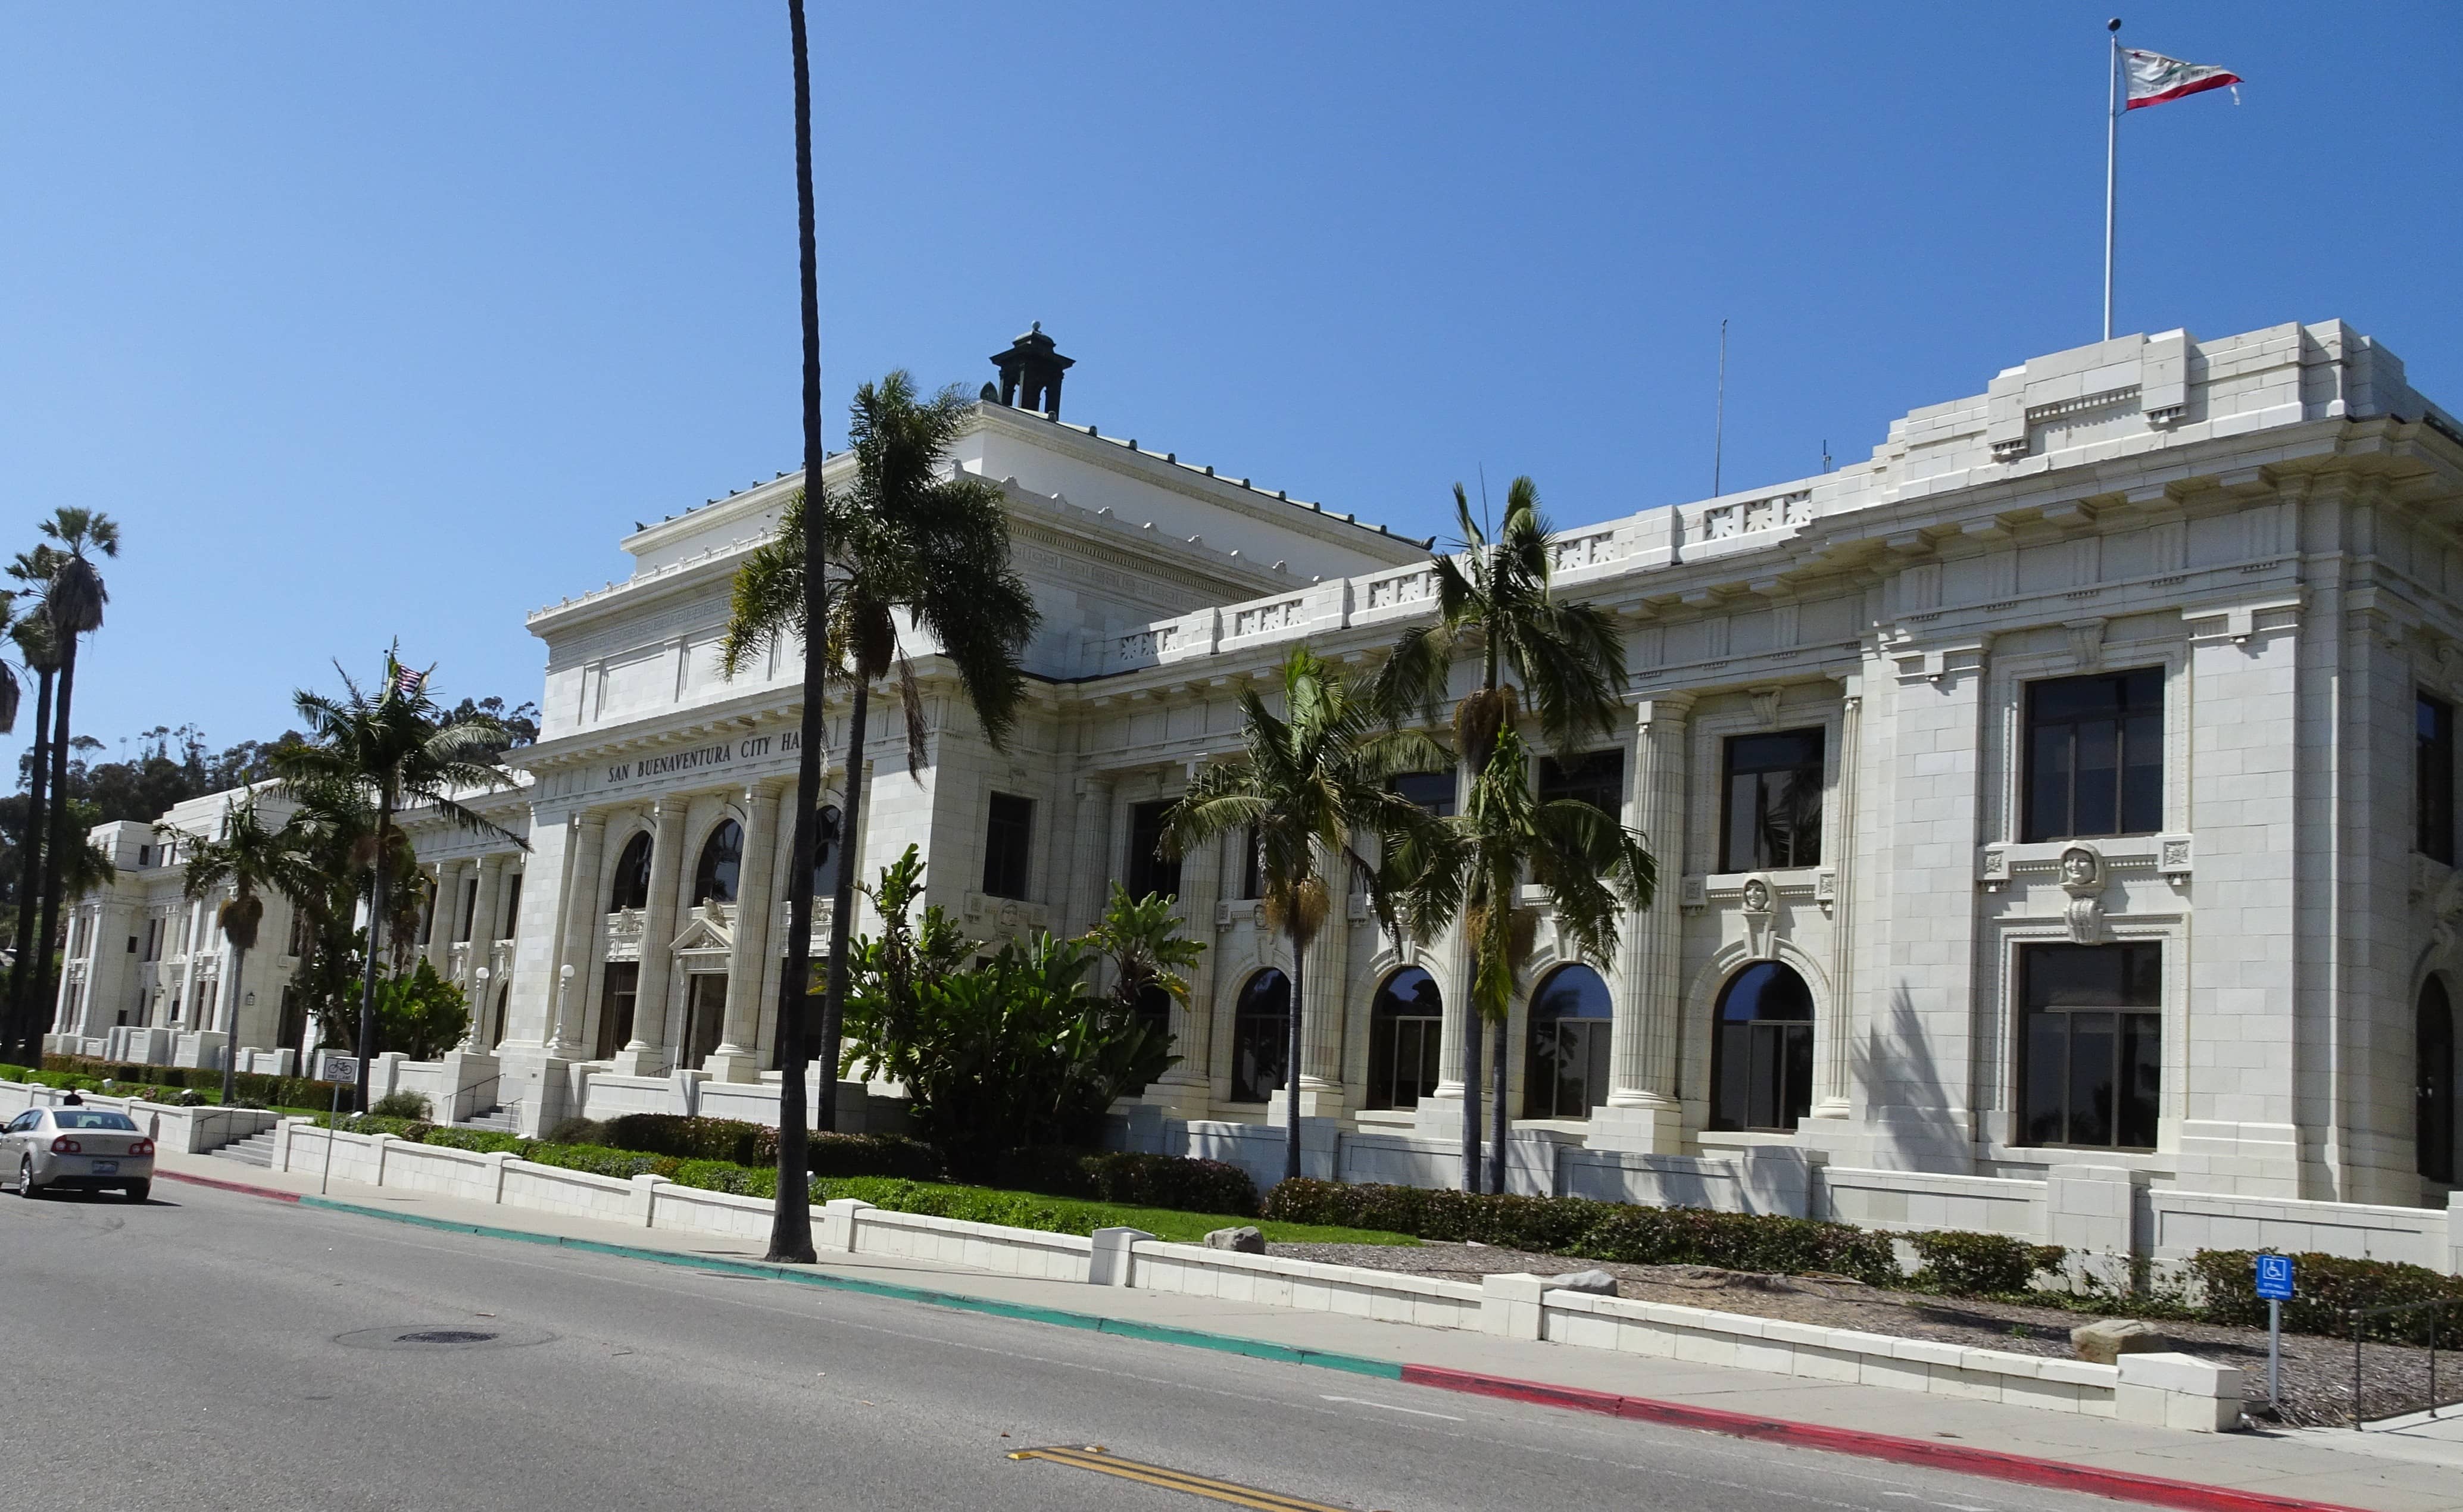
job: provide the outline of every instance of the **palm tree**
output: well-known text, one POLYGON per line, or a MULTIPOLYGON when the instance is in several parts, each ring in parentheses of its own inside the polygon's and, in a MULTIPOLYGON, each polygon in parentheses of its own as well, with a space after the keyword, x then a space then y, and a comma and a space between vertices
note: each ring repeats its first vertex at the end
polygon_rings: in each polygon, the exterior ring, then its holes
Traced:
POLYGON ((1080 940, 1107 958, 1113 969, 1112 994, 1122 1011, 1135 1013, 1149 1004, 1151 993, 1160 992, 1169 1001, 1185 1001, 1189 989, 1183 974, 1202 958, 1206 945, 1181 936, 1182 921, 1174 910, 1177 898, 1154 894, 1134 899, 1116 879, 1104 915, 1080 940))
POLYGON ((1380 730, 1373 708, 1351 696, 1339 672, 1303 644, 1293 648, 1281 667, 1283 715, 1277 717, 1252 687, 1241 689, 1244 755, 1202 769, 1165 817, 1164 850, 1174 856, 1223 834, 1254 832, 1268 926, 1283 934, 1293 952, 1285 1088, 1287 1105, 1286 1178, 1300 1176, 1299 1072, 1302 1062, 1306 953, 1333 907, 1325 866, 1337 862, 1366 886, 1381 921, 1392 928, 1395 916, 1384 872, 1354 847, 1355 835, 1374 834, 1388 852, 1409 856, 1434 846, 1433 818, 1390 788, 1393 776, 1443 760, 1441 748, 1417 731, 1380 730))
MULTIPOLYGON (((833 1128, 860 836, 869 702, 872 685, 896 674, 913 769, 921 770, 927 729, 914 669, 899 639, 899 616, 931 637, 960 681, 986 738, 1000 748, 1025 689, 1019 659, 1040 619, 1030 592, 1010 562, 1007 510, 999 486, 960 471, 942 472, 947 451, 968 420, 970 402, 953 386, 921 400, 909 374, 897 370, 857 390, 848 434, 856 466, 853 485, 834 494, 823 487, 818 466, 808 467, 804 489, 786 508, 777 535, 748 557, 736 575, 722 667, 732 678, 766 650, 818 619, 824 633, 806 639, 804 719, 808 729, 817 723, 824 676, 849 684, 842 828, 817 1057, 824 1065, 814 1126, 833 1128), (815 603, 817 578, 830 586, 825 604, 815 603)), ((796 856, 791 868, 790 967, 782 982, 782 1085, 801 1080, 790 1070, 808 1056, 803 1044, 784 1038, 790 996, 810 993, 808 943, 812 850, 806 838, 818 804, 817 736, 806 735, 802 760, 814 782, 808 793, 799 776, 796 856)), ((786 1129, 791 1105, 782 1094, 781 1126, 786 1129)))
MULTIPOLYGON (((0 1045, 11 1058, 29 1066, 39 1065, 39 1041, 33 1057, 24 1048, 28 1026, 38 1018, 33 1000, 39 957, 35 947, 44 858, 48 851, 51 824, 48 808, 53 696, 59 665, 58 640, 40 606, 10 627, 10 637, 38 685, 36 727, 27 780, 28 808, 23 832, 15 938, 15 961, 9 1003, 0 1013, 0 1045)), ((7 571, 16 580, 47 589, 52 551, 39 546, 33 552, 18 554, 7 571)))
POLYGON ((1529 749, 1510 724, 1497 732, 1488 764, 1471 786, 1462 813, 1441 823, 1430 844, 1406 848, 1396 870, 1409 877, 1402 909, 1419 939, 1428 939, 1460 917, 1472 961, 1470 1000, 1477 1017, 1496 1027, 1493 1101, 1499 1126, 1489 1150, 1488 1188, 1504 1190, 1506 1151, 1504 1121, 1507 1089, 1504 1030, 1514 992, 1533 953, 1539 914, 1515 900, 1524 877, 1542 889, 1548 899, 1561 955, 1605 959, 1615 952, 1621 910, 1648 908, 1655 891, 1655 865, 1641 836, 1584 800, 1537 800, 1530 779, 1529 749))
MULTIPOLYGON (((55 937, 64 878, 63 861, 72 848, 72 816, 67 785, 67 768, 72 731, 72 706, 78 637, 100 628, 109 594, 87 551, 117 557, 120 529, 107 514, 78 507, 62 507, 39 526, 54 555, 43 601, 60 650, 51 750, 50 832, 47 847, 37 954, 46 964, 55 937)), ((33 1034, 34 1006, 29 1003, 28 1050, 39 1060, 39 1038, 33 1034)), ((48 981, 48 971, 40 971, 35 981, 48 981)))
MULTIPOLYGON (((1625 680, 1624 650, 1610 615, 1592 604, 1559 601, 1551 589, 1551 529, 1539 512, 1536 485, 1526 476, 1513 480, 1502 525, 1493 542, 1473 517, 1461 484, 1453 488, 1461 535, 1452 552, 1432 558, 1438 599, 1436 621, 1406 631, 1378 675, 1370 697, 1389 720, 1438 719, 1455 663, 1476 658, 1479 682, 1453 711, 1457 749, 1475 789, 1489 771, 1503 734, 1515 728, 1526 707, 1534 711, 1553 749, 1569 754, 1587 734, 1612 732, 1621 710, 1618 694, 1625 680)), ((1494 1047, 1493 1112, 1497 1174, 1507 1134, 1507 1020, 1510 996, 1485 996, 1471 994, 1489 1019, 1494 1047)), ((1479 1191, 1479 1038, 1475 1025, 1465 1045, 1464 1191, 1479 1191)), ((1474 962, 1474 978, 1502 969, 1502 960, 1483 957, 1474 962)))
POLYGON ((382 684, 373 693, 364 690, 336 664, 346 692, 338 701, 303 690, 294 693, 294 707, 308 726, 309 742, 281 747, 272 758, 286 796, 306 794, 331 809, 337 788, 355 793, 375 810, 375 828, 361 844, 371 874, 359 1028, 358 1105, 365 1111, 374 1041, 374 1007, 379 958, 378 937, 394 896, 388 878, 403 838, 394 820, 406 806, 424 806, 465 831, 528 847, 527 841, 465 807, 457 793, 503 788, 511 780, 486 755, 505 747, 505 730, 488 715, 448 721, 426 688, 429 673, 403 666, 396 649, 387 653, 382 684))
POLYGON ((299 832, 294 824, 270 829, 260 817, 253 791, 244 801, 227 806, 219 837, 186 836, 184 896, 196 900, 228 886, 230 896, 218 906, 215 921, 232 949, 230 980, 224 986, 226 1038, 222 1102, 228 1106, 232 1100, 238 1042, 237 1018, 242 1002, 246 955, 255 945, 265 906, 261 895, 269 890, 294 898, 312 887, 299 848, 299 832))

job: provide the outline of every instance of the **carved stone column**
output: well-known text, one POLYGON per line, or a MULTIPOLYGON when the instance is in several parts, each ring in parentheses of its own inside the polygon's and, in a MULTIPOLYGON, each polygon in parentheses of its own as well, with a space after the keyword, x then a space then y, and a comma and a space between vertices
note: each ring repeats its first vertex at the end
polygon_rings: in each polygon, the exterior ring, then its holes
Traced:
POLYGON ((755 785, 741 791, 744 813, 744 846, 738 869, 738 884, 721 1045, 710 1055, 703 1068, 717 1081, 757 1082, 762 1058, 758 1042, 761 987, 770 935, 772 873, 777 830, 777 795, 771 788, 755 785))
POLYGON ((582 1049, 576 1040, 578 1020, 587 1007, 580 998, 592 977, 592 961, 599 953, 603 916, 599 911, 599 879, 606 828, 605 813, 584 813, 572 818, 569 864, 565 871, 565 893, 560 899, 562 922, 556 980, 550 984, 554 997, 546 1049, 556 1058, 578 1058, 582 1049))
POLYGON ((681 851, 685 841, 684 806, 670 797, 653 805, 651 814, 653 840, 631 1036, 614 1058, 615 1074, 645 1076, 662 1074, 668 1066, 665 1039, 672 973, 672 954, 681 882, 681 851))
POLYGON ((1852 981, 1855 870, 1861 780, 1861 680, 1845 679, 1833 809, 1834 823, 1822 839, 1822 853, 1832 905, 1831 1002, 1816 1024, 1817 1068, 1811 1115, 1818 1118, 1847 1118, 1851 1112, 1851 1054, 1856 1029, 1852 981))
POLYGON ((1658 892, 1651 908, 1629 920, 1611 1032, 1611 1090, 1607 1105, 1594 1111, 1587 1141, 1591 1147, 1668 1153, 1682 1146, 1682 1107, 1676 1081, 1677 1048, 1682 1032, 1681 920, 1678 893, 1685 865, 1684 844, 1689 695, 1659 696, 1636 704, 1629 823, 1644 832, 1658 868, 1658 892))
POLYGON ((425 957, 440 978, 449 979, 452 938, 458 914, 462 883, 470 863, 467 858, 442 860, 437 864, 435 890, 432 897, 425 957))
POLYGON ((1089 929, 1102 917, 1114 873, 1111 837, 1115 791, 1115 779, 1107 774, 1080 777, 1075 785, 1076 825, 1071 883, 1062 901, 1066 911, 1062 922, 1065 931, 1089 929))
POLYGON ((490 853, 476 860, 476 889, 469 917, 469 933, 462 965, 453 979, 464 994, 469 1013, 459 1049, 488 1051, 493 1048, 489 1024, 490 995, 492 988, 492 972, 485 984, 477 974, 491 965, 493 920, 498 887, 504 867, 504 856, 490 853))
POLYGON ((1184 858, 1179 913, 1185 936, 1207 945, 1207 952, 1188 973, 1188 998, 1174 1001, 1170 1016, 1174 1052, 1183 1058, 1146 1095, 1145 1101, 1168 1104, 1179 1116, 1203 1117, 1209 1102, 1216 922, 1222 887, 1225 843, 1218 840, 1194 849, 1184 858))

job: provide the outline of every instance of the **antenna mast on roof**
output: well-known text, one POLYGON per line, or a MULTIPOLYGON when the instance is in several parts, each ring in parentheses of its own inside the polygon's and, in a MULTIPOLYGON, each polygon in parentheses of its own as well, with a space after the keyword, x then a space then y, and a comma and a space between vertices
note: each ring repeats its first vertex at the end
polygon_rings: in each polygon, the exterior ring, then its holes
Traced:
POLYGON ((1724 386, 1727 348, 1728 318, 1722 317, 1720 333, 1716 406, 1714 423, 1714 459, 1712 498, 1718 497, 1721 491, 1724 418, 1724 386))

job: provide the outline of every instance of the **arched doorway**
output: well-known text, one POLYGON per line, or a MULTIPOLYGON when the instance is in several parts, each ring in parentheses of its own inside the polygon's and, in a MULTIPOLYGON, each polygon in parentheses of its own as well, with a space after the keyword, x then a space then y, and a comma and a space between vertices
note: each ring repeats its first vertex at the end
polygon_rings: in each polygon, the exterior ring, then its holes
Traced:
POLYGON ((2422 988, 2416 1010, 2415 1063, 2416 1155, 2418 1175, 2449 1185, 2455 1181, 2456 1089, 2455 1030, 2451 998, 2439 978, 2431 976, 2422 988))
POLYGON ((1607 985, 1596 971, 1586 965, 1570 964, 1549 974, 1533 995, 1530 1004, 1525 1077, 1524 1118, 1587 1119, 1592 1109, 1605 1102, 1608 1094, 1612 1004, 1607 985))
POLYGON ((1269 1101, 1271 1093, 1284 1085, 1290 1030, 1291 988, 1290 979, 1277 968, 1267 967, 1253 974, 1240 991, 1234 1010, 1231 1098, 1233 1102, 1261 1103, 1269 1101))
POLYGON ((1813 1078, 1813 999, 1808 986, 1794 969, 1780 962, 1753 963, 1737 973, 1721 991, 1714 1012, 1710 1128, 1720 1131, 1793 1132, 1809 1111, 1813 1078))
POLYGON ((1406 967, 1387 976, 1372 1003, 1366 1108, 1408 1110, 1436 1087, 1440 1061, 1443 1005, 1439 985, 1425 968, 1406 967))

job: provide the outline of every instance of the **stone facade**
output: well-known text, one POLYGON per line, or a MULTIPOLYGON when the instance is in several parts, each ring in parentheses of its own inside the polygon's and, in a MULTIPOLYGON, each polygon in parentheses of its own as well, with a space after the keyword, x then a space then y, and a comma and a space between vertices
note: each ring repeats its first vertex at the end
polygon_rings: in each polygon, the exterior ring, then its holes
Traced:
MULTIPOLYGON (((1886 1225, 1931 1201, 2008 1204, 2014 1231, 2052 1209, 2129 1231, 2132 1190, 2264 1201, 2444 1206, 2456 1157, 2419 1149, 2457 1068, 2422 1068, 2424 1000, 2458 969, 2452 710, 2463 690, 2463 428, 2410 390, 2393 355, 2338 322, 2199 341, 2179 331, 2103 342, 2006 369, 1976 396, 1909 412, 1866 461, 1818 476, 1564 529, 1555 543, 1557 589, 1611 610, 1627 636, 1629 718, 1596 751, 1554 753, 1563 780, 1646 833, 1662 869, 1658 904, 1628 919, 1613 960, 1566 961, 1547 927, 1512 1030, 1516 1182, 1565 1191, 1725 1180, 1736 1205, 1805 1206, 1809 1169, 1833 1172, 1831 1210, 1886 1225)), ((799 685, 792 651, 729 681, 715 660, 730 575, 801 481, 792 474, 627 536, 635 574, 530 616, 546 649, 542 740, 515 755, 526 786, 494 801, 531 839, 527 855, 422 827, 451 921, 442 961, 476 987, 463 915, 499 909, 487 1013, 435 1084, 468 1101, 486 1081, 535 1129, 567 1112, 681 1107, 757 1116, 770 1098, 799 685)), ((1362 672, 1429 606, 1424 544, 1069 422, 985 402, 953 459, 1009 493, 1018 562, 1044 611, 1029 706, 1005 749, 990 745, 920 641, 930 730, 924 766, 877 720, 856 860, 865 877, 916 843, 937 900, 980 939, 1086 928, 1130 855, 1139 812, 1237 746, 1237 692, 1264 681, 1295 640, 1362 672), (995 795, 1006 823, 1025 814, 1024 884, 990 886, 995 795)), ((1337 1173, 1447 1181, 1462 1107, 1462 957, 1452 939, 1397 946, 1353 898, 1312 953, 1298 1112, 1337 1173), (1428 972, 1435 992, 1381 1018, 1381 991, 1406 969, 1428 972)), ((1243 988, 1284 960, 1230 846, 1185 858, 1176 889, 1192 934, 1211 947, 1173 1025, 1183 1061, 1128 1122, 1171 1148, 1232 1150, 1283 1108, 1243 1084, 1243 988)), ((162 871, 136 870, 80 905, 61 1033, 184 1028, 152 961, 132 980, 114 954, 139 912, 164 913, 162 871)), ((264 1008, 237 1025, 243 1044, 274 1043, 264 1008)))

